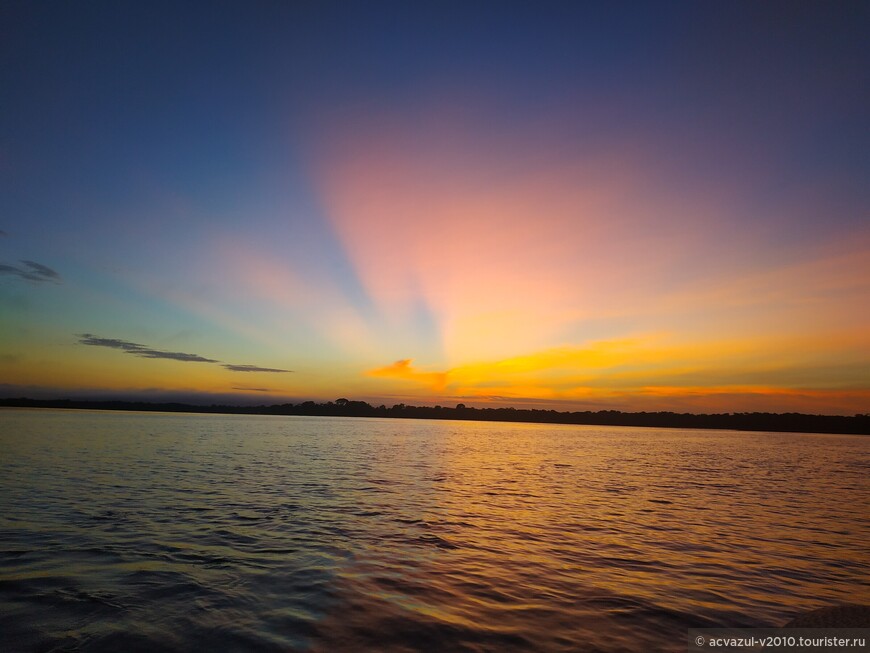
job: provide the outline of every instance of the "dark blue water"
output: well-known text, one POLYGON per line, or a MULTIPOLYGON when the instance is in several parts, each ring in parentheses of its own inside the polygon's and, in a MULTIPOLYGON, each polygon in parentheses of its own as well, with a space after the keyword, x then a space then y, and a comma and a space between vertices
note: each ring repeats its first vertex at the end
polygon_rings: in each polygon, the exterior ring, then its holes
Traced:
POLYGON ((867 437, 403 420, 157 414, 3 409, 0 415, 0 647, 4 651, 684 651, 688 626, 779 625, 801 610, 842 602, 870 602, 870 479, 870 441, 867 437))

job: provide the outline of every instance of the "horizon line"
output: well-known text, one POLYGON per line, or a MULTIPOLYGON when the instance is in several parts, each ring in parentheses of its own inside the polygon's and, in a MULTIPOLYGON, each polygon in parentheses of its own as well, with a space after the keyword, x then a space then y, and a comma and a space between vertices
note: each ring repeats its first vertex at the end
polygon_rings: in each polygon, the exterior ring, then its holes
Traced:
POLYGON ((126 410, 136 412, 174 412, 196 414, 229 414, 379 418, 409 418, 414 419, 474 421, 658 428, 681 428, 727 430, 870 435, 870 414, 838 415, 751 412, 733 413, 677 413, 670 411, 651 411, 628 412, 610 409, 578 411, 557 411, 553 409, 498 407, 477 408, 460 403, 453 407, 437 406, 416 406, 403 404, 373 406, 367 402, 342 398, 322 403, 309 400, 296 404, 229 405, 225 404, 198 405, 179 402, 162 402, 108 399, 100 400, 40 399, 18 398, 0 398, 0 408, 74 409, 93 410, 126 410))

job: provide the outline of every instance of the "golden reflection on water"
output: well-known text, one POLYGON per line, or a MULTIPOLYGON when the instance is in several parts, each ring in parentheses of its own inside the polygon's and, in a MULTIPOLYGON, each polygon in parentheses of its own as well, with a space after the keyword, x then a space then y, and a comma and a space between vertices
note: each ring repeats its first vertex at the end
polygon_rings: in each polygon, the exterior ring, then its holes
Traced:
MULTIPOLYGON (((572 650, 581 642, 611 650, 661 649, 666 644, 650 634, 715 623, 778 624, 800 609, 829 602, 868 599, 868 582, 859 578, 870 566, 863 540, 868 535, 868 521, 853 503, 866 489, 866 439, 819 436, 478 424, 460 422, 436 427, 418 424, 395 428, 437 430, 438 444, 428 459, 438 470, 437 480, 416 483, 417 490, 425 489, 425 507, 417 503, 424 540, 433 544, 424 555, 394 559, 391 546, 373 547, 364 563, 353 562, 337 574, 348 597, 325 632, 357 632, 363 624, 432 618, 457 627, 455 646, 485 628, 501 644, 572 650), (823 471, 833 465, 839 470, 835 484, 823 471), (348 609, 358 615, 359 624, 346 621, 348 609)), ((394 467, 386 462, 373 473, 386 477, 394 467)), ((392 627, 377 628, 371 646, 392 627)), ((325 648, 341 642, 332 636, 325 648)), ((673 639, 675 651, 685 644, 673 639)))
POLYGON ((797 611, 837 602, 870 602, 868 442, 864 437, 427 421, 2 411, 1 421, 3 524, 0 600, 7 616, 0 624, 21 640, 43 646, 68 640, 87 650, 164 648, 182 650, 211 643, 223 650, 504 650, 508 649, 616 651, 685 650, 685 629, 691 626, 781 624, 797 611))

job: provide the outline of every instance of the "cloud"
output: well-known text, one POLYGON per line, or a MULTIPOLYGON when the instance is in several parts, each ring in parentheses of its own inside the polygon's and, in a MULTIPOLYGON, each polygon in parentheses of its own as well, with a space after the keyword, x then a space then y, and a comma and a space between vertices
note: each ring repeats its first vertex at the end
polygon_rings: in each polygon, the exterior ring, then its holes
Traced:
POLYGON ((223 367, 231 371, 240 372, 258 372, 281 373, 288 373, 293 371, 289 370, 274 368, 261 367, 254 365, 223 364, 223 367))
POLYGON ((42 264, 27 260, 20 261, 25 264, 35 274, 50 280, 60 280, 60 275, 54 270, 42 264))
POLYGON ((8 237, 8 233, 2 230, 0 230, 0 237, 8 237))
POLYGON ((447 383, 447 372, 423 372, 412 366, 413 359, 403 359, 397 361, 390 365, 368 371, 366 374, 371 377, 392 378, 408 380, 429 386, 435 391, 439 392, 443 391, 447 383))
POLYGON ((22 266, 15 266, 4 264, 0 264, 0 274, 6 274, 16 276, 29 281, 38 282, 48 282, 61 283, 61 278, 60 274, 51 268, 42 264, 33 261, 25 260, 21 260, 22 266))
POLYGON ((218 360, 206 358, 196 354, 158 350, 145 345, 114 338, 104 338, 88 333, 77 335, 80 344, 103 347, 113 349, 117 349, 137 357, 152 359, 166 359, 184 362, 199 362, 219 364, 227 370, 235 372, 253 372, 284 373, 291 372, 291 370, 263 367, 253 365, 224 363, 218 360))
POLYGON ((162 359, 168 359, 189 362, 219 363, 220 361, 210 359, 194 354, 179 352, 169 352, 155 349, 139 344, 117 339, 102 338, 89 334, 80 334, 79 343, 94 346, 98 346, 122 350, 126 353, 143 358, 162 359))
POLYGON ((245 391, 250 392, 273 392, 273 390, 268 388, 256 388, 240 386, 233 386, 233 390, 245 391))

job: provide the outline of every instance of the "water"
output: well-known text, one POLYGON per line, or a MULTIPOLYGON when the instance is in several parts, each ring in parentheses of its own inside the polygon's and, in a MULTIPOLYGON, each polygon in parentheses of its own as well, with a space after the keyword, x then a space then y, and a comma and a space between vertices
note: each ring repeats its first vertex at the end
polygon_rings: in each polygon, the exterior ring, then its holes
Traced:
POLYGON ((870 602, 870 479, 870 441, 867 437, 437 421, 126 413, 4 409, 0 419, 0 649, 15 651, 684 651, 688 626, 778 626, 799 611, 840 602, 870 602))

